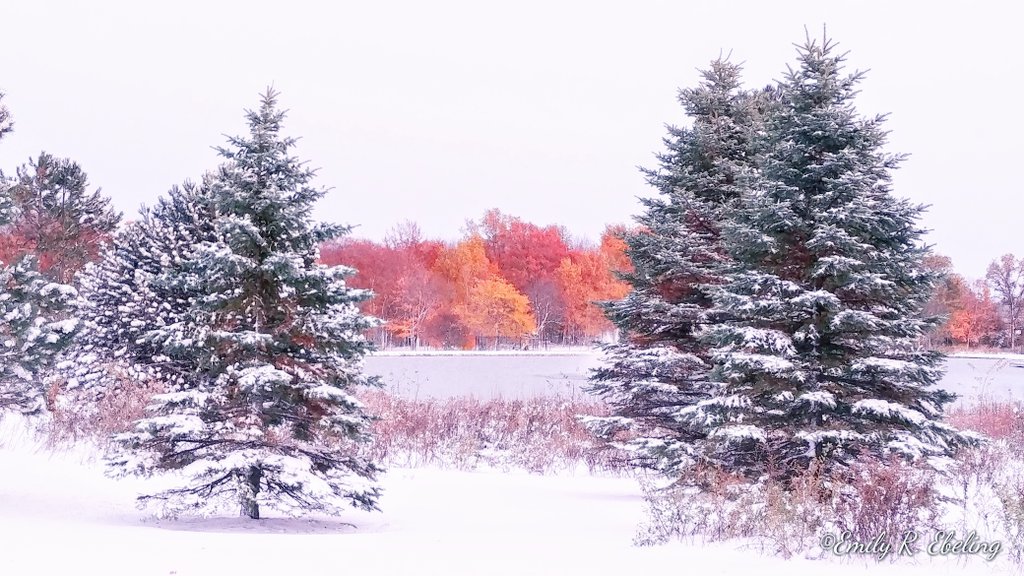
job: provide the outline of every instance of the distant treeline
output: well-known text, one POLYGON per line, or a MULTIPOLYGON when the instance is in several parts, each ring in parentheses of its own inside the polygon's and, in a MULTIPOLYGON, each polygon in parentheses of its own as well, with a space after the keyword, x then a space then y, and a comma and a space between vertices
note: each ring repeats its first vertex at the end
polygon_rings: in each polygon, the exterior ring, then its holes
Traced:
POLYGON ((537 347, 551 345, 579 345, 609 335, 613 330, 597 302, 624 298, 630 288, 616 276, 631 269, 621 235, 626 229, 621 226, 608 226, 596 247, 572 240, 564 228, 553 226, 541 227, 491 209, 477 222, 471 222, 462 238, 453 244, 423 238, 416 223, 408 222, 396 227, 383 242, 347 238, 323 245, 320 257, 325 264, 350 266, 358 270, 350 284, 373 291, 374 297, 363 304, 363 311, 386 322, 372 331, 373 340, 381 347, 399 346, 453 348, 537 347))

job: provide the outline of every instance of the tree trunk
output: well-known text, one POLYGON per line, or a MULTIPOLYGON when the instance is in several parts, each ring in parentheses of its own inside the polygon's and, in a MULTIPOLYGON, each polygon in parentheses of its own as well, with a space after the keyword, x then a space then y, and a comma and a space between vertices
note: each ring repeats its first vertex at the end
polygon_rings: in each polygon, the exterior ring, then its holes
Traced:
POLYGON ((241 506, 240 515, 257 521, 260 517, 257 496, 260 490, 260 483, 262 476, 262 469, 252 466, 249 470, 245 478, 245 483, 240 494, 241 506))
POLYGON ((1009 306, 1009 320, 1010 342, 1009 340, 1010 347, 1010 351, 1013 352, 1015 348, 1015 316, 1016 310, 1013 302, 1009 306))

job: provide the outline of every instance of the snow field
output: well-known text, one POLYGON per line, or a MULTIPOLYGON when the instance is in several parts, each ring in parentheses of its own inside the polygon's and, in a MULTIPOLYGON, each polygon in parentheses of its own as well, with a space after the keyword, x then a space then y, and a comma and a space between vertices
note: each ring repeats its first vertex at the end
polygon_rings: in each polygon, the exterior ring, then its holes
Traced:
POLYGON ((580 471, 541 476, 521 472, 457 471, 428 468, 389 470, 382 479, 381 513, 353 511, 340 518, 268 519, 257 521, 235 518, 157 520, 134 507, 134 496, 148 481, 130 479, 114 481, 105 477, 95 452, 82 445, 68 450, 49 450, 28 434, 18 421, 11 417, 0 423, 0 538, 5 551, 0 557, 0 575, 80 574, 110 576, 176 576, 364 574, 397 575, 616 575, 650 573, 749 574, 754 567, 761 575, 862 574, 939 576, 945 574, 1012 574, 1014 570, 999 560, 990 565, 977 558, 904 558, 896 566, 862 557, 818 561, 799 558, 786 560, 762 554, 756 545, 679 543, 653 547, 633 547, 633 536, 646 515, 639 482, 634 478, 593 475, 580 471))

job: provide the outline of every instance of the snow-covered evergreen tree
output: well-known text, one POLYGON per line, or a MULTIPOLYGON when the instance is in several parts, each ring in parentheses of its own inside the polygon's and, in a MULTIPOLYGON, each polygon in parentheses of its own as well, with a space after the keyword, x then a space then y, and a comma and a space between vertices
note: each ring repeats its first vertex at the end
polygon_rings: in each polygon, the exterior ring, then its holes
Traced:
MULTIPOLYGON (((0 413, 9 410, 30 414, 40 413, 45 407, 46 376, 56 357, 70 343, 77 331, 78 320, 69 317, 77 295, 72 287, 51 282, 41 275, 35 258, 29 254, 13 262, 0 262, 0 413)), ((15 204, 11 196, 12 186, 0 172, 0 227, 7 228, 15 214, 15 204)), ((0 102, 0 139, 12 129, 7 109, 0 102)))
POLYGON ((934 387, 941 375, 940 354, 919 349, 915 342, 933 322, 920 314, 936 278, 922 263, 927 251, 918 222, 923 209, 891 194, 890 172, 902 158, 885 152, 884 116, 862 118, 855 110, 854 99, 861 74, 846 75, 833 43, 809 41, 799 50, 799 66, 789 71, 781 85, 782 104, 769 116, 761 182, 744 194, 740 211, 724 223, 723 243, 734 265, 728 273, 729 283, 714 290, 716 323, 700 335, 713 350, 712 396, 682 410, 678 416, 710 432, 700 448, 706 460, 756 478, 769 475, 784 479, 818 459, 831 471, 861 453, 915 458, 949 455, 972 439, 942 422, 943 408, 954 397, 934 387))
POLYGON ((740 66, 718 59, 703 74, 703 81, 697 88, 681 90, 678 98, 693 126, 671 127, 665 141, 666 151, 658 155, 659 169, 645 171, 649 183, 660 195, 644 201, 646 212, 637 219, 641 230, 625 238, 634 271, 624 277, 634 289, 624 300, 606 305, 607 314, 626 337, 618 344, 606 347, 609 363, 592 376, 591 390, 600 395, 613 407, 611 417, 586 419, 587 425, 601 437, 612 441, 625 431, 634 438, 626 445, 639 465, 652 467, 673 474, 693 460, 695 443, 704 440, 709 432, 707 426, 678 417, 680 411, 709 398, 711 358, 707 346, 696 337, 701 327, 711 321, 709 287, 724 281, 721 274, 729 260, 720 243, 721 222, 727 218, 743 188, 741 183, 752 175, 756 153, 755 144, 765 104, 771 101, 770 94, 742 91, 740 66))
POLYGON ((22 246, 24 253, 36 254, 42 272, 54 281, 71 284, 75 274, 89 262, 97 258, 102 243, 118 226, 122 215, 111 207, 110 200, 97 189, 89 192, 88 176, 76 162, 42 152, 37 158, 18 168, 16 180, 11 194, 16 210, 16 219, 11 225, 11 232, 22 246))
POLYGON ((5 104, 3 104, 4 93, 0 91, 0 140, 9 133, 13 131, 13 123, 8 109, 5 104))
MULTIPOLYGON (((10 184, 1 167, 0 169, 0 226, 7 226, 11 221, 13 217, 13 200, 10 195, 9 188, 10 184)), ((4 93, 0 91, 0 141, 2 141, 7 134, 13 131, 13 123, 8 109, 3 103, 4 93)))
POLYGON ((38 414, 45 409, 46 377, 58 354, 68 346, 77 331, 78 320, 70 316, 77 295, 73 287, 49 281, 40 273, 34 256, 28 255, 13 264, 0 267, 0 411, 11 410, 29 414, 38 414))
POLYGON ((83 326, 70 361, 63 363, 69 389, 76 390, 76 401, 95 401, 107 394, 120 392, 125 384, 153 383, 160 387, 169 384, 182 385, 194 368, 190 362, 164 355, 160 348, 144 338, 151 330, 187 322, 191 319, 190 304, 195 292, 155 283, 153 279, 178 272, 196 245, 215 240, 214 213, 208 186, 186 182, 182 187, 175 186, 151 208, 142 208, 139 219, 125 226, 101 254, 97 262, 88 264, 78 277, 81 295, 80 316, 83 326))
POLYGON ((142 498, 164 502, 174 510, 215 510, 226 504, 240 505, 242 515, 258 519, 262 505, 290 515, 310 511, 340 513, 347 504, 374 510, 379 493, 374 478, 379 469, 356 448, 368 435, 369 417, 351 392, 353 387, 376 383, 362 373, 360 360, 370 347, 361 334, 377 322, 360 314, 357 304, 371 295, 345 285, 352 269, 319 265, 319 243, 347 230, 338 226, 312 225, 311 209, 326 192, 309 185, 315 173, 288 153, 295 141, 279 134, 284 114, 276 109, 276 94, 268 90, 258 110, 247 113, 250 135, 230 139, 230 148, 219 149, 226 162, 208 183, 213 201, 215 240, 197 245, 178 271, 163 274, 153 282, 158 287, 194 293, 189 312, 190 319, 150 330, 145 339, 169 357, 189 362, 196 370, 187 382, 155 397, 148 417, 139 422, 135 432, 118 436, 123 451, 111 460, 115 472, 147 474, 171 470, 183 476, 185 484, 142 498))

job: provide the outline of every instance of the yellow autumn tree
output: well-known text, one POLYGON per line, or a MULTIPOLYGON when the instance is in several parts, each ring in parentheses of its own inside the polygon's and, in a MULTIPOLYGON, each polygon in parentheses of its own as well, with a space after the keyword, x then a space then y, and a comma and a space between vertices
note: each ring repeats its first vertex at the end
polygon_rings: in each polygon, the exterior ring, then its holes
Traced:
POLYGON ((498 273, 498 268, 487 258, 485 242, 480 236, 475 235, 461 241, 453 247, 444 249, 439 255, 434 265, 434 270, 449 283, 453 290, 456 303, 465 302, 472 287, 480 281, 488 278, 498 273))
POLYGON ((466 306, 470 299, 470 292, 476 284, 498 274, 498 268, 487 257, 484 239, 476 233, 452 246, 445 247, 439 252, 432 269, 442 280, 446 287, 444 301, 441 308, 443 312, 434 319, 434 330, 443 333, 442 340, 458 345, 465 349, 476 348, 475 334, 457 311, 466 306))
POLYGON ((536 331, 536 323, 531 310, 529 300, 510 283, 500 277, 493 275, 475 283, 470 289, 466 301, 455 307, 455 312, 462 322, 479 337, 492 338, 496 347, 499 339, 504 338, 515 339, 536 331))

